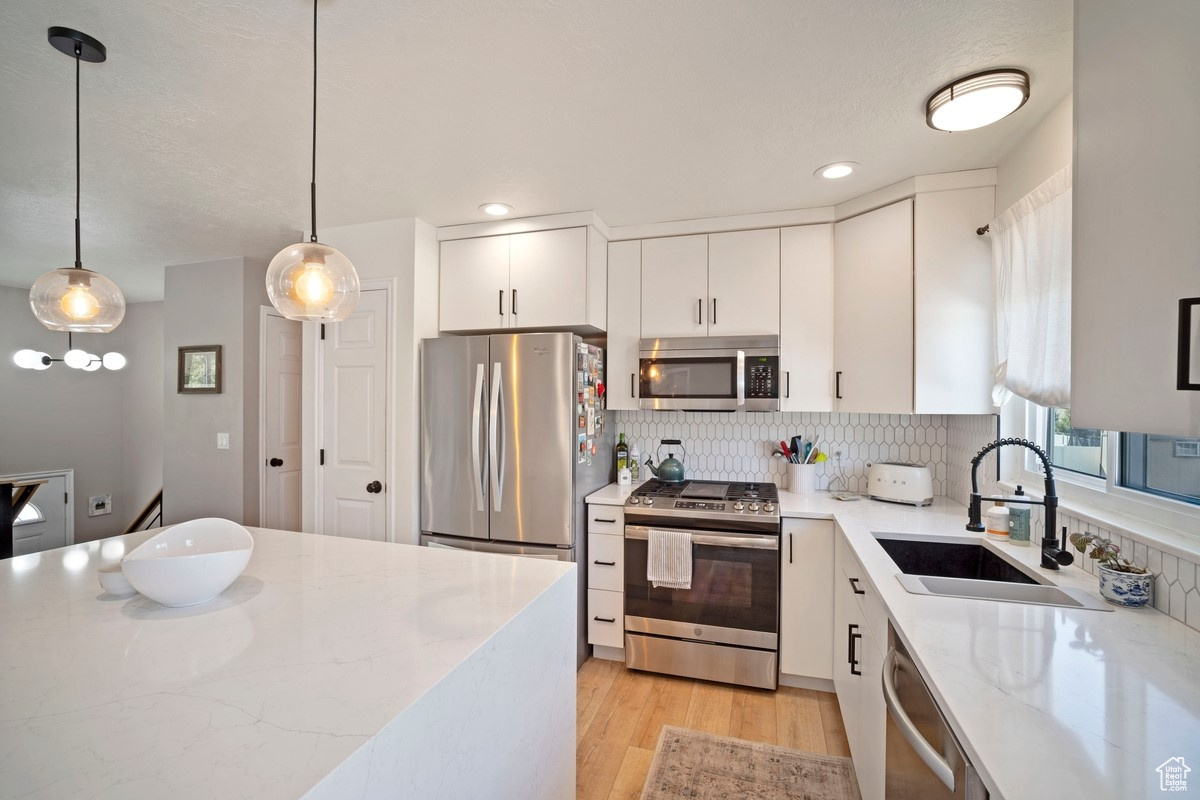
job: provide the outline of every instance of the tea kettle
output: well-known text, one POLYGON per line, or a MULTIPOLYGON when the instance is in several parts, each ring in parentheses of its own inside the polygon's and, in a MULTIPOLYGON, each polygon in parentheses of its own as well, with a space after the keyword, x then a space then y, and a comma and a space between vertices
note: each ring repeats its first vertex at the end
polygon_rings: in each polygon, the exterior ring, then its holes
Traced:
MULTIPOLYGON (((661 459, 657 467, 648 458, 646 464, 653 476, 662 481, 672 483, 679 483, 685 481, 685 472, 683 462, 675 457, 673 452, 669 448, 667 459, 661 459)), ((687 452, 683 450, 681 440, 675 439, 665 439, 660 442, 658 450, 660 455, 662 447, 678 446, 685 456, 687 452)))

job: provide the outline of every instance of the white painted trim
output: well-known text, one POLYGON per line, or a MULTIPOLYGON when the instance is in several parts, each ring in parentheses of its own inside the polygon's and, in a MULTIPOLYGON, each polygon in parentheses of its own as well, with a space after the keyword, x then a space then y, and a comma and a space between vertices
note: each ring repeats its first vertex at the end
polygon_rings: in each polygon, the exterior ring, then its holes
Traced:
MULTIPOLYGON (((397 277, 361 280, 360 291, 384 290, 386 311, 384 336, 385 392, 385 487, 385 541, 395 542, 396 480, 395 469, 397 459, 395 437, 397 426, 395 402, 397 396, 394 344, 394 328, 396 324, 396 311, 394 304, 398 295, 397 277)), ((315 432, 313 453, 302 459, 302 469, 308 469, 308 463, 317 464, 316 451, 320 449, 324 418, 323 404, 324 350, 319 344, 319 327, 313 330, 313 381, 307 385, 313 387, 312 424, 315 432)), ((324 492, 323 471, 315 466, 313 482, 312 531, 324 536, 323 523, 324 492)), ((302 519, 302 527, 307 529, 309 525, 302 519)), ((310 333, 306 331, 306 342, 310 333)))
POLYGON ((793 687, 833 693, 835 691, 834 682, 829 679, 816 678, 803 676, 797 676, 781 673, 779 675, 779 684, 783 686, 793 687))
POLYGON ((711 233, 788 227, 826 223, 835 221, 834 206, 767 212, 729 216, 612 227, 610 241, 631 240, 711 233))
POLYGON ((614 661, 625 662, 625 653, 623 648, 616 648, 599 645, 593 645, 593 656, 596 658, 614 661))
POLYGON ((606 222, 592 211, 581 211, 549 215, 488 221, 441 227, 436 229, 436 237, 439 242, 443 241, 578 227, 594 227, 606 240, 611 238, 610 229, 606 222))
MULTIPOLYGON (((997 168, 985 168, 972 170, 916 176, 882 188, 840 204, 834 207, 836 221, 841 221, 914 196, 918 193, 946 191, 993 186, 997 184, 997 168)), ((991 220, 980 220, 980 225, 987 224, 991 220)))
POLYGON ((65 546, 75 545, 74 532, 75 534, 74 510, 75 502, 74 473, 73 469, 55 470, 0 476, 0 482, 17 482, 21 481, 60 477, 64 478, 65 490, 67 494, 65 526, 65 546))

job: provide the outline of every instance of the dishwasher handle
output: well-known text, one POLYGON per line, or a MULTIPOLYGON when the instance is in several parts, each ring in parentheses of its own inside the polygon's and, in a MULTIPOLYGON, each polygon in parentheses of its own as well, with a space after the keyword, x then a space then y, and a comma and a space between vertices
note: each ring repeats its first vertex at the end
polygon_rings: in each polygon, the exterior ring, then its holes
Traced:
POLYGON ((888 712, 897 729, 921 760, 952 793, 955 789, 955 773, 948 761, 920 733, 900 703, 894 681, 894 675, 897 665, 906 666, 915 672, 915 666, 903 655, 897 652, 893 646, 883 660, 882 679, 883 693, 888 712))

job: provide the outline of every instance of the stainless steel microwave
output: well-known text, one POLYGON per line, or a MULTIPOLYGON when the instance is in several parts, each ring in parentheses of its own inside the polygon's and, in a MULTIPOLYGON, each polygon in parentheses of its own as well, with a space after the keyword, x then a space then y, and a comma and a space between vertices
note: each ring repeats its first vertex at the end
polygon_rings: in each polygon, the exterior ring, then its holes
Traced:
POLYGON ((694 337, 639 340, 639 408, 652 410, 735 411, 777 411, 780 407, 779 340, 777 336, 742 336, 738 337, 694 337))

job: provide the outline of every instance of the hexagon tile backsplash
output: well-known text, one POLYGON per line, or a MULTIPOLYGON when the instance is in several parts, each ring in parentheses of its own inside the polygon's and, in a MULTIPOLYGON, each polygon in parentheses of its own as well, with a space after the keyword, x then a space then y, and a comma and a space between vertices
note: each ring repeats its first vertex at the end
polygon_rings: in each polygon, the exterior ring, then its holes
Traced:
MULTIPOLYGON (((772 454, 781 441, 800 435, 807 441, 816 439, 818 448, 829 456, 818 475, 818 490, 844 488, 854 491, 865 491, 867 465, 879 461, 899 461, 929 465, 936 495, 946 494, 950 485, 961 485, 961 477, 948 475, 947 463, 951 441, 949 420, 960 419, 941 415, 842 414, 832 413, 713 413, 636 411, 615 413, 615 432, 625 434, 628 442, 638 446, 644 460, 647 455, 655 455, 661 438, 677 438, 683 442, 686 475, 697 479, 784 482, 785 460, 772 454), (842 486, 837 483, 839 468, 836 454, 841 453, 842 486)), ((974 423, 975 418, 965 417, 972 429, 986 430, 986 423, 974 423)), ((989 433, 971 454, 993 437, 989 433)), ((993 420, 991 426, 994 431, 994 417, 984 416, 980 420, 993 420)), ((960 450, 968 449, 965 440, 960 450)))

